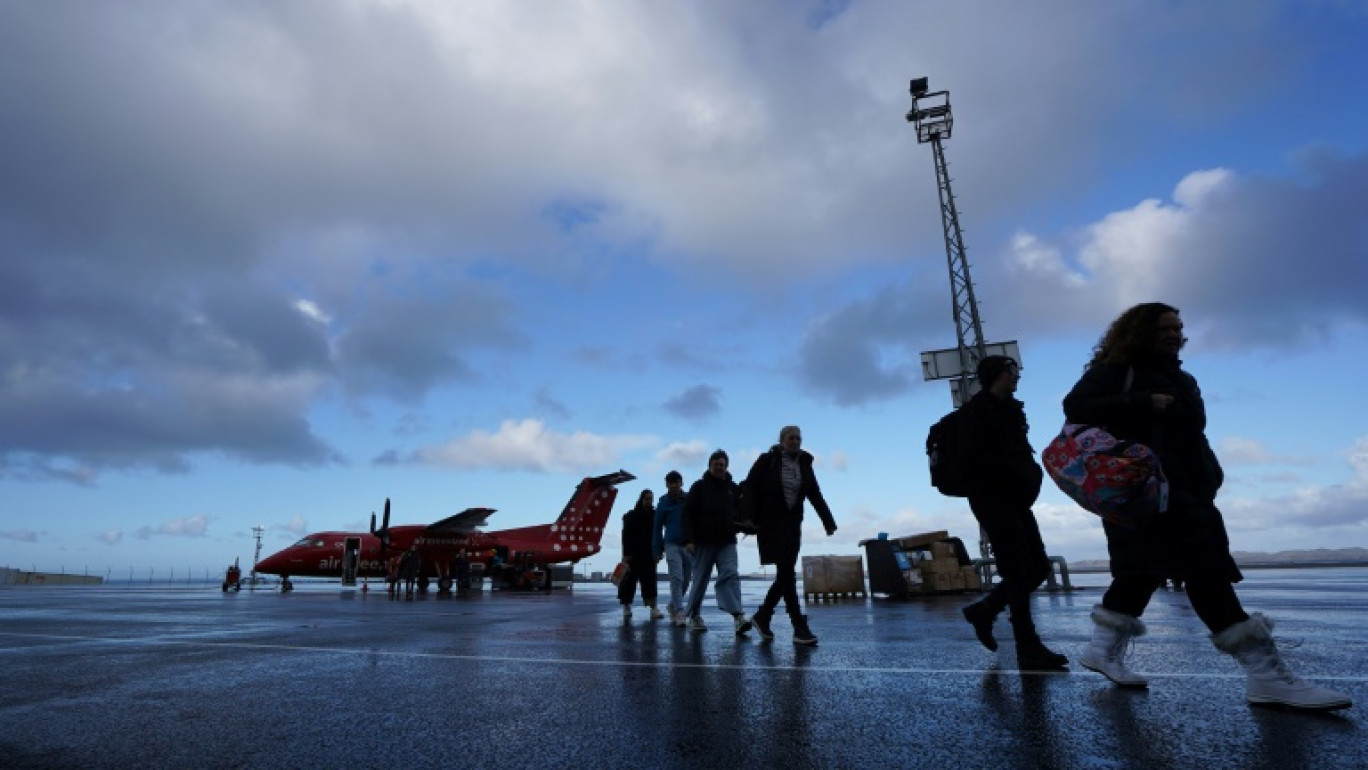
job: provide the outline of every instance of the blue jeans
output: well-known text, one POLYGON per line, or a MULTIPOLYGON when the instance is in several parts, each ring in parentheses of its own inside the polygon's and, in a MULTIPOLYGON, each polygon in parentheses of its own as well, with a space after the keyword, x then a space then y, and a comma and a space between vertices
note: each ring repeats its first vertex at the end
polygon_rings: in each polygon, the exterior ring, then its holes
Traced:
POLYGON ((714 545, 696 544, 694 555, 694 569, 691 586, 688 597, 687 614, 694 617, 700 613, 703 597, 707 590, 712 571, 715 565, 718 573, 715 595, 719 607, 731 615, 743 614, 739 579, 737 546, 733 543, 725 545, 714 545))
POLYGON ((682 612, 689 587, 693 565, 693 559, 682 544, 666 543, 664 547, 666 564, 669 577, 670 595, 669 610, 676 612, 682 612))

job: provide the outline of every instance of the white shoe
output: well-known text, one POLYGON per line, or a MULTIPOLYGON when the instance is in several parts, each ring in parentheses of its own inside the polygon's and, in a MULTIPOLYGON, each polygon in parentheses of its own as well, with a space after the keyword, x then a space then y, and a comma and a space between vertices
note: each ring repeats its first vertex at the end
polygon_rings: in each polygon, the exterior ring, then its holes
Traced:
POLYGON ((752 620, 744 614, 738 614, 734 616, 734 628, 736 636, 744 636, 752 627, 752 620))
POLYGON ((1273 622, 1260 614, 1254 613, 1249 618, 1226 629, 1212 637, 1213 644, 1219 649, 1235 657, 1247 671, 1247 702, 1254 704, 1272 704, 1310 710, 1333 710, 1351 707, 1353 701, 1345 694, 1311 684, 1292 673, 1281 658, 1271 634, 1273 622))
POLYGON ((699 632, 707 632, 707 627, 700 615, 695 615, 688 618, 688 626, 692 631, 699 632))
POLYGON ((654 605, 648 605, 649 609, 649 615, 651 620, 658 620, 666 616, 654 605))
POLYGON ((1081 666, 1102 674, 1119 686, 1131 688, 1146 688, 1148 683, 1144 677, 1128 669, 1124 663, 1131 639, 1145 634, 1144 624, 1137 618, 1109 610, 1097 604, 1090 615, 1094 623, 1093 634, 1088 649, 1077 659, 1081 666))

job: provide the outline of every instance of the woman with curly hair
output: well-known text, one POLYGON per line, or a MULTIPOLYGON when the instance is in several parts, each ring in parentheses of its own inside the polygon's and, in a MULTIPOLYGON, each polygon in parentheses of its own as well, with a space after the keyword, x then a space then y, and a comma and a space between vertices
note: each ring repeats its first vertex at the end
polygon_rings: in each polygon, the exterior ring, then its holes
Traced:
POLYGON ((1184 580, 1192 608, 1209 630, 1216 649, 1234 656, 1247 672, 1247 700, 1251 703, 1278 704, 1307 709, 1340 709, 1352 705, 1349 696, 1305 682, 1287 669, 1271 636, 1272 622, 1260 614, 1246 614, 1233 587, 1243 578, 1231 555, 1226 528, 1214 501, 1225 476, 1205 434, 1206 410, 1196 380, 1183 369, 1179 354, 1186 342, 1178 309, 1161 302, 1135 305, 1115 320, 1097 345, 1084 374, 1063 401, 1067 422, 1103 426, 1119 439, 1144 443, 1157 453, 1170 486, 1168 509, 1140 528, 1128 528, 1103 520, 1113 581, 1091 615, 1094 625, 1091 643, 1079 662, 1123 687, 1146 688, 1145 678, 1127 668, 1124 658, 1130 641, 1146 632, 1140 618, 1154 593, 1169 577, 1184 580))

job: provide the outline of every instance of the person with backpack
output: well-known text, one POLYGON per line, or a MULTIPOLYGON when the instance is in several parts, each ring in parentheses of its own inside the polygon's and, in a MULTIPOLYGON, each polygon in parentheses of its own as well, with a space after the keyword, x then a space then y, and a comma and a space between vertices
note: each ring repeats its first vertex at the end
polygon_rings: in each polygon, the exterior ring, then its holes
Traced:
POLYGON ((799 426, 786 426, 779 432, 779 442, 756 459, 743 485, 743 518, 750 514, 759 527, 757 537, 761 563, 775 565, 775 578, 761 606, 752 617, 753 624, 764 641, 775 638, 770 623, 781 598, 794 629, 793 642, 799 645, 817 645, 817 637, 811 632, 797 593, 796 566, 801 545, 801 527, 804 515, 804 500, 811 502, 829 537, 838 529, 830 509, 824 498, 813 469, 813 455, 801 449, 802 434, 799 426))
POLYGON ((1344 709, 1353 704, 1348 695, 1309 683, 1288 670, 1271 635, 1273 623, 1260 613, 1246 614, 1233 587, 1243 577, 1232 555, 1223 516, 1214 503, 1225 476, 1207 437, 1205 404, 1195 378, 1183 369, 1179 354, 1186 342, 1178 309, 1155 301, 1133 306, 1113 321, 1095 348, 1084 374, 1063 401, 1066 419, 1072 423, 1105 426, 1115 438, 1143 443, 1157 454, 1170 487, 1167 509, 1143 526, 1128 528, 1103 519, 1113 581, 1092 611, 1092 640, 1079 663, 1123 687, 1145 688, 1147 679, 1127 667, 1125 657, 1132 639, 1146 633, 1140 618, 1156 590, 1169 578, 1182 580, 1193 611, 1210 632, 1211 641, 1218 650, 1234 657, 1247 672, 1247 702, 1314 710, 1344 709))
POLYGON ((1000 580, 984 598, 963 608, 962 613, 983 646, 994 652, 998 646, 993 633, 994 621, 1004 608, 1009 608, 1018 665, 1023 670, 1046 670, 1064 667, 1069 659, 1047 648, 1036 631, 1031 611, 1031 595, 1049 576, 1051 567, 1032 507, 1039 494, 1044 474, 1030 446, 1024 404, 1014 397, 1020 378, 1019 364, 1008 356, 993 355, 983 358, 976 368, 981 390, 962 408, 959 453, 967 484, 967 495, 971 510, 990 540, 1000 580))

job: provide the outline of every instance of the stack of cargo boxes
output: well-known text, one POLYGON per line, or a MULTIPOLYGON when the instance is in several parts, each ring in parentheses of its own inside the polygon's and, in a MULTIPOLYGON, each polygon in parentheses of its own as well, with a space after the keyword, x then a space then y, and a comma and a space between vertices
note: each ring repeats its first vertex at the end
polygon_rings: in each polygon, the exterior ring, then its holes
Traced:
POLYGON ((870 590, 901 596, 982 589, 981 581, 960 539, 950 537, 947 531, 936 531, 892 539, 883 534, 876 540, 861 541, 861 545, 870 551, 870 590), (876 580, 876 561, 891 568, 894 563, 885 556, 876 560, 876 553, 891 554, 896 563, 897 573, 881 568, 876 580))
POLYGON ((946 539, 915 546, 911 551, 905 550, 914 569, 916 577, 912 578, 908 573, 904 573, 911 592, 919 590, 924 593, 973 590, 981 590, 981 581, 973 566, 962 562, 954 542, 946 539), (913 588, 914 579, 920 588, 913 588))

